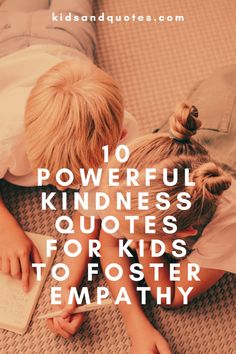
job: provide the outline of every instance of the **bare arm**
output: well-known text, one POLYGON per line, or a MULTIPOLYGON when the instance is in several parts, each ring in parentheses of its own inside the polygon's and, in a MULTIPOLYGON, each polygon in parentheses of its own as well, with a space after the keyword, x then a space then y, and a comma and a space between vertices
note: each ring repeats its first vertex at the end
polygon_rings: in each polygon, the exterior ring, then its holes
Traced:
MULTIPOLYGON (((100 221, 98 218, 95 222, 95 228, 93 232, 89 234, 85 234, 81 232, 79 227, 81 214, 79 212, 75 212, 73 217, 75 233, 68 236, 67 240, 74 239, 79 241, 81 245, 82 249, 81 253, 76 257, 70 257, 65 254, 62 262, 67 265, 70 271, 70 275, 65 281, 60 283, 62 289, 63 305, 61 306, 64 311, 62 318, 56 318, 47 320, 47 324, 49 328, 53 333, 58 334, 65 338, 69 338, 71 334, 72 335, 77 332, 83 321, 83 315, 81 314, 71 315, 76 307, 75 301, 72 305, 68 305, 68 298, 71 287, 78 287, 81 283, 85 274, 89 260, 89 240, 93 239, 97 239, 99 234, 100 228, 100 221)), ((85 219, 85 227, 87 227, 90 222, 88 216, 85 219)), ((75 251, 74 246, 71 245, 70 252, 75 251)))
POLYGON ((127 256, 120 258, 119 255, 118 240, 102 231, 100 232, 101 249, 101 260, 102 268, 104 269, 111 263, 117 263, 123 268, 123 277, 118 281, 111 281, 107 279, 108 284, 114 298, 116 298, 121 287, 125 287, 126 290, 131 301, 131 305, 121 301, 118 306, 126 325, 128 333, 131 339, 133 347, 133 353, 138 354, 152 354, 156 353, 167 354, 171 354, 168 344, 158 331, 150 324, 141 307, 135 284, 129 277, 129 272, 130 262, 127 256))
POLYGON ((180 262, 180 280, 174 282, 174 296, 170 307, 174 307, 173 308, 182 306, 182 296, 177 287, 181 287, 186 290, 189 287, 193 287, 193 289, 189 295, 189 302, 193 299, 206 291, 214 285, 225 273, 225 272, 221 270, 202 268, 200 268, 200 272, 198 274, 200 281, 192 280, 188 282, 188 260, 186 259, 180 262))
MULTIPOLYGON (((65 254, 63 258, 63 262, 69 267, 70 271, 70 276, 65 282, 61 283, 62 286, 69 288, 73 286, 79 286, 82 281, 87 268, 88 263, 90 259, 89 256, 89 240, 94 239, 98 239, 99 234, 100 230, 100 219, 95 219, 95 228, 93 232, 89 234, 85 234, 80 231, 79 224, 81 215, 79 212, 75 212, 73 216, 74 225, 75 233, 68 236, 67 240, 74 239, 79 241, 81 245, 82 249, 80 255, 76 257, 70 257, 65 254)), ((88 226, 90 222, 88 217, 85 217, 85 227, 89 227, 88 226)), ((70 251, 72 252, 76 250, 75 246, 71 246, 70 251)))
POLYGON ((164 293, 167 287, 171 287, 172 295, 172 300, 170 305, 166 305, 164 298, 162 305, 172 308, 179 307, 183 305, 183 297, 181 293, 178 288, 181 287, 186 291, 188 287, 193 287, 193 289, 190 293, 188 297, 189 301, 203 293, 211 287, 223 276, 225 272, 221 270, 209 269, 205 268, 201 268, 199 273, 197 274, 200 280, 198 281, 193 278, 190 282, 188 279, 188 265, 189 263, 187 259, 180 261, 180 281, 170 281, 169 276, 169 261, 165 256, 156 258, 151 257, 150 250, 147 250, 145 258, 139 258, 139 262, 143 265, 144 269, 145 277, 147 284, 151 287, 151 291, 154 298, 156 297, 156 287, 161 287, 164 293), (164 268, 160 272, 160 277, 158 281, 154 281, 154 272, 153 268, 150 268, 150 263, 164 263, 164 268))

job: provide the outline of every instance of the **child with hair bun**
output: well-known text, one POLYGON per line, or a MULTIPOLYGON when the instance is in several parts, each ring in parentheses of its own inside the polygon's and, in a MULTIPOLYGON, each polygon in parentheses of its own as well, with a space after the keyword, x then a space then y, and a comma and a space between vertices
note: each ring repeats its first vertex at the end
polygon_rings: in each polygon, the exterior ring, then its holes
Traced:
POLYGON ((119 258, 118 243, 118 238, 125 238, 132 241, 132 247, 136 249, 139 262, 143 267, 146 283, 155 299, 158 286, 165 294, 167 287, 171 287, 171 303, 167 304, 166 299, 162 299, 162 305, 174 308, 183 305, 183 297, 178 287, 185 289, 193 287, 187 300, 191 300, 211 287, 227 272, 236 273, 235 255, 236 251, 236 183, 229 174, 224 171, 218 163, 213 160, 207 150, 199 143, 193 137, 201 126, 197 108, 186 103, 180 103, 169 119, 169 133, 152 134, 136 139, 128 145, 130 152, 129 160, 123 164, 112 158, 109 167, 119 168, 119 187, 109 187, 108 194, 114 203, 117 191, 126 192, 131 192, 131 210, 121 210, 112 212, 119 220, 121 227, 120 232, 112 237, 102 232, 100 239, 102 243, 102 265, 104 269, 111 262, 117 262, 122 266, 124 273, 122 280, 116 283, 107 281, 115 298, 121 285, 125 287, 132 302, 132 306, 120 302, 119 307, 127 326, 128 332, 132 341, 134 353, 169 353, 168 345, 156 330, 149 323, 141 309, 134 283, 130 280, 129 274, 124 271, 129 268, 129 258, 119 258), (169 276, 171 259, 168 254, 169 244, 176 239, 185 239, 189 249, 185 258, 179 260, 180 280, 171 282, 169 276), (144 172, 146 168, 155 168, 160 171, 166 167, 171 181, 174 167, 178 169, 178 182, 173 186, 166 186, 161 175, 150 182, 150 186, 145 185, 144 172), (158 239, 167 244, 166 253, 160 257, 153 257, 149 246, 151 239, 158 239), (163 232, 163 218, 169 215, 176 217, 177 232, 171 235, 163 232), (156 205, 156 195, 160 192, 167 192, 170 197, 170 206, 168 210, 157 210, 156 205), (181 192, 188 192, 191 197, 191 209, 181 210, 177 207, 177 194, 181 192), (138 185, 130 187, 126 185, 126 168, 136 168, 139 172, 138 185), (145 234, 144 216, 156 216, 155 234, 145 234), (137 194, 144 191, 149 193, 149 210, 139 210, 137 194), (188 281, 188 263, 197 263, 201 269, 198 274, 199 280, 194 279, 188 281), (126 215, 138 215, 140 219, 136 222, 135 233, 131 233, 126 215), (163 263, 164 267, 159 270, 159 280, 154 280, 154 268, 150 267, 150 263, 163 263), (139 255, 139 240, 143 240, 147 243, 144 258, 139 255), (189 169, 190 183, 194 181, 195 185, 184 185, 185 169, 189 169), (190 247, 187 240, 194 237, 198 237, 197 241, 190 247))

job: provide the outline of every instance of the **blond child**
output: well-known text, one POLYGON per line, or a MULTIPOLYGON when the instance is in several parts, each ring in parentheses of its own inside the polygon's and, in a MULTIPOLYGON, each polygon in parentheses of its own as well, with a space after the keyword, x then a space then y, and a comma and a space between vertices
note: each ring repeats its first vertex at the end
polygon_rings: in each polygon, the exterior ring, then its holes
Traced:
MULTIPOLYGON (((80 189, 80 182, 79 168, 96 170, 103 163, 101 146, 108 145, 111 151, 120 141, 126 142, 137 136, 137 125, 132 116, 124 112, 122 95, 116 83, 110 76, 93 64, 92 60, 95 44, 94 24, 88 21, 76 23, 63 21, 56 23, 51 21, 52 12, 66 14, 70 12, 79 16, 92 14, 92 1, 77 0, 61 1, 52 0, 51 2, 26 0, 22 1, 4 0, 0 8, 1 29, 0 34, 0 118, 1 122, 0 143, 0 155, 1 159, 0 178, 19 186, 37 186, 37 168, 46 168, 51 172, 48 182, 55 185, 55 175, 60 168, 68 168, 74 173, 73 188, 80 189)), ((0 264, 2 273, 21 279, 24 290, 28 291, 31 261, 40 262, 39 253, 0 199, 0 264)), ((80 239, 84 252, 77 260, 67 258, 62 261, 68 264, 71 270, 71 275, 64 287, 64 298, 67 299, 67 286, 78 286, 82 279, 88 258, 87 246, 88 238, 76 231, 72 238, 80 239)), ((76 331, 82 320, 81 315, 75 315, 70 323, 62 320, 62 325, 56 320, 47 322, 52 331, 65 337, 76 331)), ((97 219, 95 232, 89 238, 98 238, 100 223, 97 219)), ((81 214, 75 213, 75 229, 81 214)))
POLYGON ((178 287, 185 289, 194 287, 189 296, 189 301, 204 292, 213 285, 227 272, 232 272, 236 273, 235 260, 236 245, 235 241, 236 219, 236 182, 217 163, 213 161, 207 150, 192 137, 197 131, 201 124, 197 116, 197 109, 183 102, 170 117, 170 133, 151 134, 137 139, 128 145, 130 150, 130 156, 128 161, 122 164, 113 159, 108 167, 120 168, 119 187, 109 187, 108 193, 115 206, 115 197, 117 192, 131 192, 131 211, 125 210, 113 211, 113 215, 117 217, 120 223, 120 231, 112 237, 102 231, 100 239, 102 246, 102 266, 104 270, 110 262, 120 263, 124 272, 123 278, 116 282, 107 281, 115 299, 121 286, 125 287, 133 304, 120 303, 119 307, 126 323, 128 332, 131 338, 133 347, 133 353, 169 353, 168 345, 162 337, 153 328, 143 313, 139 302, 134 283, 129 279, 129 258, 119 258, 119 238, 125 238, 132 241, 132 247, 136 249, 139 262, 143 267, 146 283, 155 299, 158 286, 165 294, 167 287, 171 287, 171 303, 167 305, 166 299, 162 299, 162 305, 174 308, 183 305, 183 297, 178 287), (149 245, 151 239, 158 239, 164 241, 167 250, 174 239, 181 239, 196 236, 201 236, 190 248, 188 256, 179 261, 180 267, 180 281, 169 281, 169 269, 170 257, 166 253, 161 257, 152 257, 149 245), (146 168, 168 169, 170 178, 174 168, 178 169, 179 174, 178 183, 173 187, 164 185, 161 173, 147 187, 145 183, 144 172, 146 168), (169 215, 176 217, 177 221, 177 232, 171 236, 164 233, 162 220, 169 215), (171 206, 168 210, 160 210, 156 208, 156 194, 163 191, 169 193, 171 206), (177 206, 177 194, 181 192, 188 192, 191 197, 191 208, 187 210, 180 210, 177 206), (126 168, 135 168, 139 171, 138 186, 126 187, 126 168), (155 235, 145 235, 144 217, 149 215, 156 216, 155 235), (149 193, 150 206, 148 210, 139 210, 137 194, 144 191, 149 193), (188 281, 187 276, 189 263, 196 263, 201 267, 198 275, 199 281, 195 279, 188 281), (125 217, 127 215, 137 215, 140 219, 136 222, 135 233, 130 233, 129 224, 125 217), (161 263, 165 266, 159 270, 159 280, 154 280, 154 268, 150 267, 150 263, 161 263), (190 169, 190 181, 195 183, 195 186, 184 186, 184 174, 186 169, 190 169), (144 257, 140 257, 139 250, 139 243, 141 239, 146 241, 146 248, 144 257))

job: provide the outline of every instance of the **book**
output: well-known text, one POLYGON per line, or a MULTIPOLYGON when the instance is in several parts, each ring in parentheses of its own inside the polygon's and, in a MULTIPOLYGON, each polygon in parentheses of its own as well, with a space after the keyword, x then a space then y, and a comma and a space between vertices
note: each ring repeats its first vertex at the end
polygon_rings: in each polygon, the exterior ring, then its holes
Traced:
POLYGON ((46 251, 47 239, 52 239, 52 237, 29 232, 25 232, 38 249, 42 260, 46 265, 42 272, 42 277, 41 281, 36 281, 36 275, 33 269, 31 268, 29 293, 24 293, 22 286, 22 281, 0 273, 0 328, 4 329, 23 335, 27 331, 41 292, 54 259, 56 252, 52 253, 52 257, 46 257, 46 251))

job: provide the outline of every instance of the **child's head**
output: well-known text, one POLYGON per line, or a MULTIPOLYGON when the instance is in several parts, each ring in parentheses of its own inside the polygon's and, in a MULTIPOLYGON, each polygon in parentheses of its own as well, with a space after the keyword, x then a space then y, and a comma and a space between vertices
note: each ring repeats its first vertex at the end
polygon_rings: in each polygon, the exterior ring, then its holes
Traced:
POLYGON ((87 60, 72 60, 61 62, 50 69, 40 77, 31 92, 26 105, 25 118, 26 150, 29 160, 33 169, 46 168, 50 171, 50 182, 54 182, 57 171, 62 168, 68 168, 74 173, 74 186, 80 184, 79 168, 91 168, 95 169, 103 164, 102 146, 108 145, 111 150, 115 148, 122 133, 124 111, 122 95, 115 81, 106 73, 87 60))
MULTIPOLYGON (((170 118, 170 133, 161 135, 151 134, 135 140, 129 145, 130 153, 130 158, 126 163, 120 164, 116 162, 115 157, 111 162, 110 167, 115 167, 120 169, 120 186, 109 188, 109 193, 113 203, 117 191, 124 192, 131 192, 132 210, 132 215, 138 215, 141 221, 136 223, 138 232, 142 239, 144 235, 144 216, 149 215, 156 216, 157 224, 157 235, 164 236, 162 229, 163 225, 162 221, 165 216, 176 216, 178 231, 182 231, 194 226, 206 224, 212 217, 215 211, 219 197, 231 184, 231 177, 222 170, 219 165, 212 160, 205 148, 192 138, 201 124, 191 106, 185 103, 179 104, 176 110, 170 118), (156 195, 160 192, 167 192, 170 196, 171 207, 167 210, 158 210, 155 205, 157 204, 156 195), (176 195, 181 192, 188 192, 191 196, 191 208, 187 210, 180 210, 177 206, 178 201, 176 195), (136 168, 139 172, 138 186, 126 187, 126 168, 136 168), (163 177, 161 172, 163 168, 167 168, 169 176, 168 180, 172 180, 173 169, 177 167, 179 176, 177 185, 171 187, 163 184, 163 177), (149 192, 149 210, 138 210, 138 200, 137 196, 139 192, 149 192), (155 168, 161 173, 157 173, 157 179, 151 181, 150 186, 145 185, 145 168, 155 168), (185 169, 190 169, 190 180, 195 182, 195 186, 185 186, 184 179, 185 169)), ((117 216, 124 228, 127 224, 124 220, 124 216, 131 214, 131 212, 125 210, 117 211, 117 216)))

